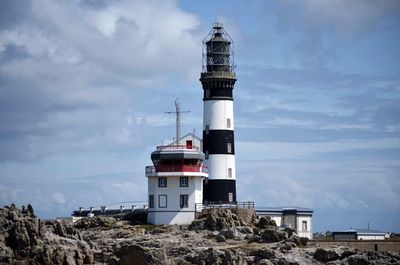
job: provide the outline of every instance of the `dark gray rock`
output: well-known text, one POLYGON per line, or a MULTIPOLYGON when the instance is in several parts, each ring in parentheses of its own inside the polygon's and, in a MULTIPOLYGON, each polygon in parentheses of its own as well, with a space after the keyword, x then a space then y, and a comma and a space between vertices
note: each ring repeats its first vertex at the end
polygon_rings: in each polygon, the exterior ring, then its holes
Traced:
POLYGON ((271 259, 276 257, 275 251, 269 248, 261 248, 259 249, 258 249, 250 251, 250 255, 252 256, 256 256, 257 257, 261 260, 262 259, 271 259))
POLYGON ((363 254, 355 254, 357 255, 353 255, 348 258, 347 259, 347 263, 350 265, 366 265, 371 264, 368 260, 368 259, 367 255, 363 254))
POLYGON ((268 228, 272 226, 273 227, 277 227, 275 220, 272 220, 271 217, 267 216, 265 217, 261 217, 256 225, 259 228, 264 229, 268 228))
POLYGON ((121 265, 129 265, 133 264, 138 265, 161 265, 166 264, 165 261, 160 260, 158 257, 156 257, 152 251, 148 249, 142 247, 138 245, 124 245, 117 251, 116 255, 119 259, 118 264, 121 265))
POLYGON ((326 250, 322 248, 318 248, 315 252, 313 258, 319 261, 324 262, 333 261, 339 259, 339 255, 333 250, 326 250))

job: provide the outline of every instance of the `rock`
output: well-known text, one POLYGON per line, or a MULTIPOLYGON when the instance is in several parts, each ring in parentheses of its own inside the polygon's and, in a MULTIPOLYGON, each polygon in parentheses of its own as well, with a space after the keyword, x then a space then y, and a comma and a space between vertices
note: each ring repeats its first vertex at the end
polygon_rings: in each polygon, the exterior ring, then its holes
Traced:
POLYGON ((349 257, 355 254, 357 254, 356 252, 351 250, 345 249, 341 255, 340 254, 340 259, 344 259, 349 257))
POLYGON ((221 235, 217 235, 216 237, 216 241, 219 242, 226 242, 226 240, 225 236, 221 235))
POLYGON ((271 260, 266 259, 262 259, 258 261, 254 264, 259 265, 273 265, 275 264, 270 261, 271 260))
POLYGON ((339 259, 339 255, 333 250, 327 250, 320 248, 318 248, 315 252, 313 258, 319 261, 324 262, 333 261, 339 259))
POLYGON ((112 226, 116 221, 116 219, 112 217, 105 217, 99 216, 95 216, 93 217, 86 217, 81 219, 74 224, 75 228, 82 229, 94 228, 99 227, 111 228, 112 226))
POLYGON ((296 230, 290 227, 286 227, 282 230, 285 231, 287 233, 288 237, 293 237, 291 236, 296 235, 297 237, 296 230))
POLYGON ((215 230, 221 230, 229 228, 233 228, 241 225, 240 224, 238 217, 234 214, 228 209, 212 209, 207 215, 205 222, 205 227, 210 230, 214 231, 215 230))
POLYGON ((194 230, 199 231, 197 230, 202 230, 206 229, 205 226, 205 221, 206 219, 204 218, 202 219, 197 219, 192 221, 192 222, 189 226, 189 228, 190 230, 194 230))
POLYGON ((252 256, 256 256, 257 257, 261 260, 262 259, 271 259, 276 257, 275 251, 269 248, 261 248, 259 249, 258 249, 250 251, 250 255, 252 256))
POLYGON ((195 255, 187 255, 184 259, 192 264, 200 265, 211 264, 238 265, 242 265, 246 264, 244 259, 241 257, 242 255, 236 251, 232 249, 225 249, 224 251, 218 250, 212 248, 200 252, 195 255))
POLYGON ((166 263, 155 257, 151 251, 138 245, 125 245, 116 253, 119 258, 118 264, 121 265, 129 265, 133 264, 138 265, 159 265, 166 264, 166 263))
POLYGON ((263 242, 277 242, 283 240, 287 238, 287 234, 285 232, 275 229, 269 228, 264 230, 261 236, 263 242))
POLYGON ((350 265, 366 265, 370 264, 367 256, 363 254, 362 255, 356 254, 358 255, 353 255, 348 258, 347 259, 347 263, 350 265))
POLYGON ((300 237, 299 240, 301 245, 303 246, 307 246, 307 244, 309 240, 307 237, 300 237))
POLYGON ((231 228, 227 229, 221 230, 219 234, 223 236, 227 239, 237 239, 241 238, 241 234, 237 229, 233 228, 231 228))
POLYGON ((247 234, 253 234, 253 228, 246 226, 242 226, 244 227, 238 227, 237 229, 240 233, 247 234))
POLYGON ((273 227, 277 227, 275 220, 272 220, 271 217, 267 216, 265 217, 261 217, 256 225, 259 228, 264 229, 268 228, 272 226, 273 227))

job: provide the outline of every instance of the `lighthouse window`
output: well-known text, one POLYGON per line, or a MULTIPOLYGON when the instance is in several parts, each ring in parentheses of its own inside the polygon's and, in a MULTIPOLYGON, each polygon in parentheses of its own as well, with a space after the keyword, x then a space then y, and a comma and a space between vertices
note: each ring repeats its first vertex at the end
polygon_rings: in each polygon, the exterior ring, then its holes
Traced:
POLYGON ((158 186, 161 187, 167 187, 167 178, 165 177, 160 177, 158 180, 158 186))
POLYGON ((159 195, 159 208, 167 208, 167 195, 159 195))
POLYGON ((206 135, 210 134, 209 133, 209 125, 206 125, 205 127, 206 135))
POLYGON ((208 159, 209 157, 209 152, 207 149, 205 152, 205 159, 208 159))
POLYGON ((149 208, 154 208, 154 195, 149 195, 149 208))
POLYGON ((231 128, 231 119, 228 118, 227 121, 227 128, 231 128))
POLYGON ((232 178, 232 168, 228 168, 228 178, 232 178))
POLYGON ((188 208, 188 194, 181 194, 180 197, 180 208, 188 208))
POLYGON ((188 187, 188 177, 180 177, 180 187, 188 187))
POLYGON ((232 147, 231 143, 227 143, 227 153, 232 153, 232 147))

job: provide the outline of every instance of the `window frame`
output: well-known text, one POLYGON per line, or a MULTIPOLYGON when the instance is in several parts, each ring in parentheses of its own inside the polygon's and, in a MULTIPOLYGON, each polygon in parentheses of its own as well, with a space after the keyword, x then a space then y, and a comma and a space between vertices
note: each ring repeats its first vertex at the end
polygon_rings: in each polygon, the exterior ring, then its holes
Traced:
POLYGON ((187 194, 180 194, 180 208, 189 208, 189 195, 187 194))
POLYGON ((303 220, 302 223, 302 231, 308 231, 308 225, 307 222, 308 224, 307 220, 303 220))
POLYGON ((166 194, 159 194, 158 197, 158 208, 168 208, 168 198, 166 194), (163 205, 161 205, 162 200, 160 199, 163 197, 165 197, 165 206, 163 205))
POLYGON ((158 187, 162 188, 167 187, 167 178, 165 177, 159 177, 158 180, 158 187), (163 180, 165 180, 165 184, 162 183, 163 180))
POLYGON ((180 177, 180 182, 179 180, 180 184, 180 187, 188 187, 189 185, 189 178, 187 177, 180 177), (182 181, 185 180, 186 180, 186 184, 182 181))
POLYGON ((149 196, 149 208, 154 208, 154 196, 155 195, 151 194, 149 196))

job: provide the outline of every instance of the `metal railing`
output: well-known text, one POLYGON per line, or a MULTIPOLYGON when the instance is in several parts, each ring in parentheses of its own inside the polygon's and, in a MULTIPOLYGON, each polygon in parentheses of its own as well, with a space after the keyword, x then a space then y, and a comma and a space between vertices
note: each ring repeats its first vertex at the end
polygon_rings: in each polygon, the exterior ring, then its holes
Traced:
POLYGON ((146 173, 166 172, 199 172, 208 173, 208 167, 204 166, 180 165, 159 165, 157 166, 146 166, 146 173))
POLYGON ((193 150, 200 150, 200 148, 196 146, 192 145, 163 145, 161 146, 157 146, 156 149, 157 151, 170 150, 184 149, 193 150))
POLYGON ((255 207, 254 201, 248 201, 244 202, 211 202, 206 204, 200 203, 196 203, 195 206, 195 210, 196 212, 200 212, 204 210, 209 210, 218 208, 221 209, 221 208, 226 209, 254 209, 255 207))

